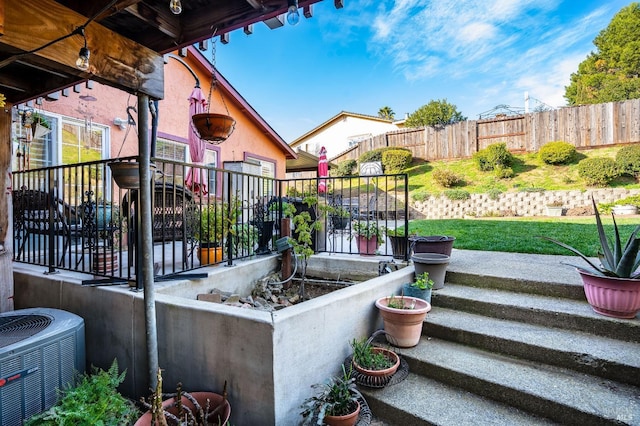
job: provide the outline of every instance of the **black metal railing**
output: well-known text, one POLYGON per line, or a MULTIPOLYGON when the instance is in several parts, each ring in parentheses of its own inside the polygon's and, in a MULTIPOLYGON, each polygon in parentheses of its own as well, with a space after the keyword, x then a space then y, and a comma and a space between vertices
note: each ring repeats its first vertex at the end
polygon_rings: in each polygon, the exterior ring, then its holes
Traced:
MULTIPOLYGON (((284 202, 294 206, 297 214, 305 210, 321 225, 313 238, 314 252, 358 253, 358 246, 350 237, 357 223, 376 224, 389 229, 404 227, 403 237, 406 242, 407 217, 407 175, 387 175, 367 177, 330 177, 319 179, 276 180, 237 171, 156 159, 152 187, 152 220, 154 273, 158 279, 169 279, 209 264, 232 264, 236 260, 269 253, 276 249, 276 241, 282 240, 281 222, 286 211, 284 202)), ((13 174, 14 257, 16 261, 45 266, 50 273, 63 269, 93 274, 96 280, 87 280, 86 284, 136 282, 136 267, 139 263, 140 213, 139 192, 135 181, 137 156, 114 160, 106 160, 17 172, 13 174), (134 171, 122 179, 114 163, 127 166, 134 171)), ((392 255, 392 246, 385 236, 378 249, 379 254, 392 255)))

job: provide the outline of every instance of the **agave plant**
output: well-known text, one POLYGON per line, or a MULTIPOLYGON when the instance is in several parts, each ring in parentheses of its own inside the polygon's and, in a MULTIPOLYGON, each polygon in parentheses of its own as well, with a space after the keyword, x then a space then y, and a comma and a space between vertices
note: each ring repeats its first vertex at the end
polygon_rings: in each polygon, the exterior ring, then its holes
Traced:
POLYGON ((612 214, 615 240, 612 245, 605 232, 595 201, 592 197, 601 249, 598 254, 601 264, 599 266, 595 264, 585 255, 576 249, 566 244, 552 238, 544 236, 541 237, 571 251, 586 261, 594 270, 587 269, 587 271, 598 275, 621 278, 640 279, 640 272, 638 269, 640 266, 640 238, 638 234, 640 231, 640 224, 635 228, 629 237, 624 247, 622 246, 619 231, 615 219, 615 215, 612 214))

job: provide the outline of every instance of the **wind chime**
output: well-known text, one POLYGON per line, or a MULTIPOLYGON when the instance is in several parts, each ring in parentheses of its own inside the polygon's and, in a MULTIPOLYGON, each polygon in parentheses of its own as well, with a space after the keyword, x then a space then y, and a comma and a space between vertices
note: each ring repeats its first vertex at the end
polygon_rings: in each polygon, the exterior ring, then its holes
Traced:
POLYGON ((30 154, 32 141, 41 139, 52 131, 50 123, 47 120, 42 113, 35 111, 31 109, 27 109, 22 112, 21 124, 25 130, 24 135, 19 138, 20 143, 16 153, 18 160, 18 169, 22 171, 30 169, 30 154))
POLYGON ((219 92, 226 114, 210 113, 211 100, 211 96, 217 85, 216 70, 216 47, 215 40, 212 36, 212 47, 211 54, 212 72, 210 88, 208 95, 206 113, 194 114, 192 118, 193 123, 201 139, 216 145, 225 141, 231 134, 235 127, 236 121, 230 115, 221 90, 219 92))

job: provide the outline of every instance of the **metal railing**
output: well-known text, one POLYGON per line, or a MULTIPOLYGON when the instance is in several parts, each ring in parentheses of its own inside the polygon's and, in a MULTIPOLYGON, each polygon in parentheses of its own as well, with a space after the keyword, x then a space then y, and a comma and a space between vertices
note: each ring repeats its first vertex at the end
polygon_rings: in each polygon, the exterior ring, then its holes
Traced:
MULTIPOLYGON (((374 224, 391 229, 404 227, 403 237, 406 245, 407 215, 407 175, 388 175, 368 177, 330 177, 319 179, 276 180, 236 171, 163 160, 154 158, 155 171, 152 187, 152 220, 154 248, 153 258, 156 280, 171 279, 209 264, 232 264, 236 260, 272 252, 283 237, 281 223, 287 202, 298 212, 306 211, 321 225, 313 237, 314 252, 358 253, 358 246, 350 237, 356 223, 374 224)), ((14 260, 44 266, 49 274, 61 269, 93 274, 95 279, 85 280, 85 284, 136 283, 139 254, 140 223, 139 194, 135 181, 137 168, 121 181, 113 163, 133 165, 137 156, 16 172, 13 177, 14 260)), ((378 254, 392 255, 392 247, 387 237, 378 244, 378 254)), ((406 253, 397 257, 406 259, 406 253)))

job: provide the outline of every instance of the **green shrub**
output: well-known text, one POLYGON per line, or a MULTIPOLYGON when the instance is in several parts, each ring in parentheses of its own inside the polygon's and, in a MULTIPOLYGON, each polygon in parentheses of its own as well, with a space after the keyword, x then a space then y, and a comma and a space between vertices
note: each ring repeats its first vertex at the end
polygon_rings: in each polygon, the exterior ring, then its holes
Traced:
POLYGON ((611 203, 598 203, 598 210, 603 214, 611 214, 612 210, 615 205, 634 205, 640 209, 640 195, 633 195, 635 196, 630 196, 616 201, 611 203))
POLYGON ((402 148, 392 148, 394 149, 389 149, 382 152, 382 162, 385 173, 390 174, 402 173, 411 163, 412 159, 412 154, 410 150, 402 148))
POLYGON ((413 200, 417 202, 422 202, 426 200, 430 197, 430 193, 424 190, 417 190, 411 194, 412 201, 413 200))
POLYGON ((555 165, 558 164, 565 164, 571 161, 574 157, 576 153, 576 149, 575 146, 567 142, 561 141, 556 141, 552 142, 548 142, 541 147, 538 154, 541 161, 547 164, 555 165))
POLYGON ((466 200, 470 198, 470 194, 468 191, 456 189, 452 189, 454 190, 448 190, 444 191, 444 194, 448 199, 453 200, 466 200))
POLYGON ((631 175, 637 178, 640 177, 640 143, 623 147, 617 152, 615 160, 620 172, 631 175))
POLYGON ((382 153, 387 150, 395 148, 383 147, 367 151, 365 151, 358 159, 359 164, 367 162, 373 162, 378 161, 382 162, 382 153))
POLYGON ((69 388, 61 392, 62 396, 56 404, 46 411, 32 417, 25 422, 25 426, 91 425, 121 425, 132 424, 140 415, 139 411, 132 402, 123 397, 116 389, 124 381, 125 373, 119 374, 117 360, 114 360, 110 368, 106 371, 94 367, 91 375, 86 374, 81 377, 77 386, 69 388))
POLYGON ((499 164, 494 167, 493 171, 495 176, 499 179, 508 179, 514 177, 515 173, 513 169, 511 167, 505 166, 499 164))
POLYGON ((344 160, 338 163, 336 168, 331 170, 333 176, 341 177, 344 176, 349 176, 353 175, 356 168, 357 164, 356 160, 351 159, 349 160, 344 160))
POLYGON ((596 158, 588 158, 581 160, 578 164, 578 173, 580 177, 584 179, 587 185, 592 186, 606 186, 614 179, 620 175, 619 171, 614 160, 610 158, 594 157, 596 158))
POLYGON ((494 188, 487 190, 488 197, 492 200, 499 200, 500 196, 503 192, 500 189, 494 188))
POLYGON ((521 187, 520 189, 519 187, 519 192, 536 193, 541 193, 545 192, 545 188, 535 187, 521 187))
POLYGON ((435 169, 432 173, 432 177, 435 182, 444 187, 447 188, 454 186, 460 183, 462 179, 452 171, 445 169, 435 169))
POLYGON ((495 143, 497 144, 492 144, 481 150, 473 154, 473 158, 480 170, 485 171, 491 171, 498 165, 506 167, 510 167, 514 161, 514 156, 509 152, 505 143, 495 143))

